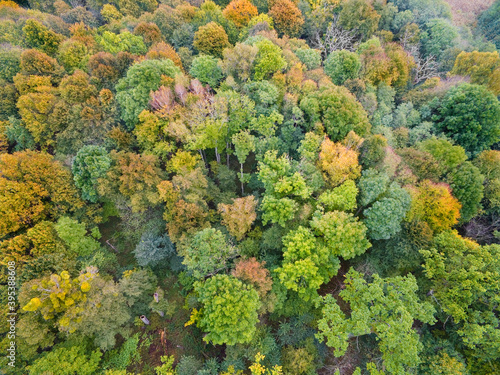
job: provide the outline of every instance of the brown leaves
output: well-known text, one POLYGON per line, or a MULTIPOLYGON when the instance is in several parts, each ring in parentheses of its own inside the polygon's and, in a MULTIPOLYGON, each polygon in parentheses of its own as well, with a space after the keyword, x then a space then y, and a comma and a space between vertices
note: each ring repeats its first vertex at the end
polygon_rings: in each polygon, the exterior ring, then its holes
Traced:
POLYGON ((258 202, 256 201, 254 196, 246 196, 248 197, 238 198, 233 200, 233 204, 230 205, 226 204, 219 204, 218 208, 223 220, 223 223, 226 227, 231 235, 235 236, 238 241, 241 240, 250 229, 257 216, 255 210, 258 202))

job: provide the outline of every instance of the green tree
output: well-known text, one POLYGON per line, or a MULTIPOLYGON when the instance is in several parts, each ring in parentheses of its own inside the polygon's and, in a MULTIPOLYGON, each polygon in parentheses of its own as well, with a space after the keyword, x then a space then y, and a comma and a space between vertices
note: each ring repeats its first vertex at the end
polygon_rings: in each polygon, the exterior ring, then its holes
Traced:
POLYGON ((142 37, 131 33, 128 31, 123 32, 119 34, 116 34, 109 31, 104 31, 102 35, 96 37, 96 40, 101 47, 107 52, 115 54, 119 52, 129 52, 133 54, 141 55, 146 53, 147 48, 142 37))
POLYGON ((300 48, 294 51, 295 54, 299 59, 307 68, 309 70, 315 69, 321 67, 321 51, 316 49, 304 48, 300 48))
POLYGON ((351 259, 364 253, 372 246, 366 238, 366 234, 367 230, 366 226, 350 213, 339 211, 333 211, 322 214, 316 212, 311 220, 310 225, 316 236, 321 237, 320 243, 327 248, 332 256, 339 256, 345 259, 351 259))
POLYGON ((494 150, 485 150, 475 159, 473 161, 474 165, 478 167, 482 175, 485 176, 484 190, 485 202, 485 207, 488 212, 496 212, 500 207, 500 151, 494 150))
POLYGON ((94 237, 100 238, 100 235, 98 229, 94 228, 91 233, 93 237, 87 236, 87 232, 86 225, 68 217, 61 217, 57 222, 55 229, 58 235, 64 242, 67 245, 71 252, 80 256, 90 256, 100 249, 100 244, 94 237))
POLYGON ((318 296, 317 291, 322 284, 328 282, 331 277, 336 274, 340 266, 340 262, 334 247, 326 246, 318 241, 311 230, 300 225, 298 229, 290 232, 283 238, 283 244, 285 247, 282 266, 275 270, 281 283, 288 289, 295 291, 304 301, 315 300, 318 296))
POLYGON ((500 275, 500 245, 481 246, 474 242, 460 236, 455 232, 444 232, 435 238, 432 249, 420 251, 425 261, 423 266, 427 277, 431 280, 432 293, 439 306, 447 315, 451 315, 456 331, 461 338, 465 347, 471 349, 470 355, 486 361, 496 361, 500 356, 500 330, 498 318, 498 305, 497 301, 499 290, 498 280, 500 275))
POLYGON ((299 171, 293 167, 288 157, 285 154, 278 158, 276 150, 269 150, 264 156, 264 160, 259 162, 258 168, 259 168, 258 178, 265 185, 266 193, 262 201, 260 209, 263 211, 263 223, 267 225, 267 222, 278 223, 284 227, 287 221, 292 219, 299 207, 298 201, 304 200, 310 197, 312 193, 312 189, 307 184, 305 179, 299 171))
POLYGON ((418 355, 423 346, 419 340, 419 336, 412 327, 416 319, 430 324, 434 322, 434 309, 428 302, 420 303, 417 294, 418 286, 412 273, 405 277, 381 278, 378 274, 373 274, 373 281, 369 283, 364 279, 363 275, 351 269, 346 275, 345 288, 338 295, 348 304, 352 314, 347 318, 335 298, 330 294, 323 298, 322 318, 318 322, 319 333, 315 336, 321 341, 326 340, 327 345, 334 348, 334 355, 338 357, 344 355, 349 345, 348 338, 358 336, 374 333, 377 337, 384 365, 388 373, 401 374, 412 368, 416 367, 419 363, 418 355))
POLYGON ((160 265, 164 262, 168 261, 175 253, 174 247, 168 235, 159 236, 149 232, 145 232, 141 237, 139 242, 133 251, 138 264, 143 267, 150 266, 152 267, 160 265))
POLYGON ((283 56, 282 49, 268 39, 264 39, 255 43, 254 46, 258 48, 258 52, 256 58, 254 68, 254 79, 258 81, 268 78, 274 73, 282 70, 287 67, 287 63, 283 56))
POLYGON ((424 30, 422 33, 421 38, 423 49, 427 55, 431 55, 440 58, 445 50, 452 47, 456 38, 459 36, 457 30, 448 19, 436 18, 428 21, 425 25, 424 30))
POLYGON ((245 182, 243 170, 243 166, 249 154, 255 150, 255 137, 248 132, 250 131, 241 131, 241 132, 234 134, 232 138, 232 141, 234 145, 236 155, 240 164, 240 177, 242 194, 244 194, 244 188, 243 183, 245 182))
POLYGON ((484 187, 483 189, 484 176, 481 174, 479 169, 470 162, 464 162, 462 165, 450 172, 447 178, 454 196, 458 199, 462 206, 460 211, 461 221, 466 222, 476 216, 481 208, 481 201, 483 198, 484 187))
POLYGON ((329 211, 353 211, 357 205, 356 200, 358 193, 358 188, 353 180, 347 180, 341 185, 330 190, 324 191, 318 198, 318 202, 325 206, 329 211))
POLYGON ((212 228, 208 228, 200 231, 194 235, 186 248, 179 252, 184 258, 183 262, 196 279, 201 279, 215 274, 226 269, 230 260, 238 255, 238 251, 233 245, 228 242, 223 233, 218 230, 212 228))
POLYGON ((93 350, 89 348, 84 344, 80 344, 71 346, 67 344, 62 344, 46 353, 40 358, 36 360, 28 367, 29 375, 49 373, 55 375, 92 375, 98 370, 102 354, 100 350, 93 350))
POLYGON ((443 132, 466 150, 469 155, 474 155, 488 148, 497 141, 500 134, 500 104, 497 99, 488 89, 483 86, 467 84, 461 84, 449 90, 443 99, 441 105, 438 109, 439 113, 436 117, 436 126, 438 130, 443 132))
POLYGON ((320 122, 325 126, 327 134, 333 141, 337 141, 346 137, 348 133, 352 130, 357 134, 361 136, 367 135, 371 127, 369 123, 367 114, 360 103, 356 99, 345 87, 339 86, 328 86, 316 91, 312 92, 302 98, 300 102, 300 107, 305 114, 311 128, 313 127, 316 122, 320 122))
POLYGON ((57 57, 59 61, 68 73, 71 74, 77 69, 85 70, 88 64, 89 56, 88 49, 84 43, 78 40, 68 39, 61 43, 59 48, 57 57))
POLYGON ((132 129, 138 121, 138 117, 142 110, 146 109, 150 98, 149 93, 158 89, 162 82, 162 76, 166 76, 172 78, 181 73, 179 69, 170 59, 164 60, 146 60, 134 65, 127 71, 127 75, 119 81, 115 88, 117 92, 116 99, 121 107, 121 117, 126 123, 128 128, 132 129))
POLYGON ((467 157, 464 149, 460 146, 453 145, 451 142, 443 138, 432 137, 423 141, 418 144, 418 148, 431 154, 440 164, 444 169, 447 172, 453 171, 460 165, 467 160, 467 157))
POLYGON ((72 167, 73 178, 77 187, 82 191, 82 198, 91 202, 96 202, 99 197, 97 190, 97 180, 105 176, 111 165, 111 158, 105 149, 99 146, 88 145, 81 148, 78 152, 73 162, 72 167))
POLYGON ((13 83, 13 78, 20 70, 21 58, 21 54, 22 50, 18 48, 5 48, 0 51, 0 79, 13 83))
POLYGON ((325 61, 324 66, 325 73, 331 78, 333 83, 337 85, 343 85, 346 80, 358 78, 358 75, 361 68, 361 62, 358 54, 345 50, 338 51, 333 51, 325 61))
POLYGON ((500 14, 500 1, 495 1, 487 10, 482 13, 478 19, 478 28, 483 32, 486 37, 494 43, 498 50, 500 47, 500 24, 499 26, 498 21, 500 14))
POLYGON ((409 210, 411 205, 411 195, 394 181, 377 199, 371 206, 363 211, 364 222, 368 229, 368 233, 371 238, 375 240, 388 239, 392 237, 401 231, 401 223, 409 210))
POLYGON ((247 343, 251 341, 256 330, 256 325, 258 321, 258 316, 257 311, 260 306, 258 294, 252 287, 231 276, 221 274, 214 276, 203 282, 199 281, 195 282, 194 286, 198 301, 203 305, 198 318, 197 325, 208 334, 202 340, 220 345, 222 344, 233 345, 239 343, 247 343))
POLYGON ((363 40, 370 38, 371 36, 377 29, 380 18, 380 16, 373 7, 371 2, 367 0, 348 0, 343 6, 339 16, 339 24, 344 28, 348 30, 355 29, 361 36, 363 40))
POLYGON ((193 59, 190 71, 191 75, 201 81, 202 83, 210 85, 212 88, 216 88, 222 78, 222 71, 218 64, 218 59, 212 56, 204 55, 199 55, 193 59))

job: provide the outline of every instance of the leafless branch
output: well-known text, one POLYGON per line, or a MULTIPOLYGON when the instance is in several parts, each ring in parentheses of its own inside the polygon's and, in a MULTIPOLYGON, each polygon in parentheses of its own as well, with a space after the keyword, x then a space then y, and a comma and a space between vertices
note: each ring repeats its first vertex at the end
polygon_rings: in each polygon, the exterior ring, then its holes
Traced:
POLYGON ((321 36, 319 32, 316 32, 315 39, 314 41, 317 48, 321 50, 325 56, 329 55, 333 51, 345 49, 351 51, 355 49, 358 36, 357 29, 349 30, 343 29, 338 23, 338 16, 335 16, 333 22, 330 23, 325 33, 321 36))

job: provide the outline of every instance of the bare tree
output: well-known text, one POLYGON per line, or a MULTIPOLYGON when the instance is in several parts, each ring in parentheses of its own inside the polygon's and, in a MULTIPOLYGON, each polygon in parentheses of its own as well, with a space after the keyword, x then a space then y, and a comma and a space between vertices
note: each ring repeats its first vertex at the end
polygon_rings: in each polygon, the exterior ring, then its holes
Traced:
POLYGON ((357 45, 358 36, 357 29, 346 30, 338 24, 338 16, 337 14, 329 25, 325 33, 321 36, 319 32, 316 33, 314 42, 317 48, 321 50, 325 56, 329 55, 332 51, 341 50, 345 50, 354 51, 357 45))
POLYGON ((400 41, 403 48, 414 58, 415 64, 413 71, 413 84, 417 84, 430 78, 439 76, 439 65, 434 55, 423 56, 420 51, 420 43, 415 43, 416 30, 407 28, 400 41))
POLYGON ((415 61, 414 76, 413 84, 417 84, 430 78, 435 77, 439 75, 439 65, 434 56, 430 55, 424 58, 420 55, 416 55, 418 56, 413 56, 415 61))

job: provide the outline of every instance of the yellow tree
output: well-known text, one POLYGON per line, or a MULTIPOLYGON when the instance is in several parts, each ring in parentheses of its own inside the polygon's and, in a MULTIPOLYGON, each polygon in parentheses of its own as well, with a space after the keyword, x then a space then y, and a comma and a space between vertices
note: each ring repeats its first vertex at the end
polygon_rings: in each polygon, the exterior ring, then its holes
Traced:
POLYGON ((471 83, 485 85, 496 95, 500 95, 500 57, 498 51, 490 52, 477 52, 479 51, 468 52, 462 51, 457 57, 453 68, 450 73, 455 75, 470 76, 471 83))
POLYGON ((74 212, 83 207, 83 201, 79 198, 78 193, 72 182, 71 173, 66 170, 48 154, 31 151, 25 151, 12 154, 0 154, 0 169, 2 173, 0 177, 0 211, 2 218, 0 222, 0 238, 10 233, 33 226, 38 222, 47 219, 54 219, 68 212, 74 212))
POLYGON ((329 183, 333 187, 341 185, 345 181, 351 179, 355 179, 359 177, 361 172, 361 167, 358 162, 359 153, 356 149, 346 146, 341 143, 334 143, 327 136, 321 145, 321 150, 319 156, 319 165, 324 177, 329 183))

